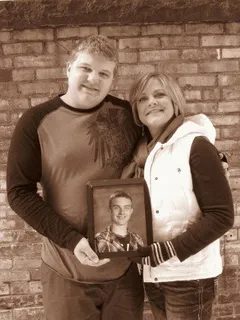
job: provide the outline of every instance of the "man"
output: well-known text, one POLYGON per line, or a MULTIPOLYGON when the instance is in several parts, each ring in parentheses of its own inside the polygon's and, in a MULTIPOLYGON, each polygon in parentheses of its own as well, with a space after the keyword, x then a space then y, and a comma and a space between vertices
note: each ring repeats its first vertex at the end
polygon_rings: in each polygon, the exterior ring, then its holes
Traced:
POLYGON ((129 251, 135 251, 143 246, 143 241, 141 237, 137 234, 132 232, 128 229, 128 225, 133 212, 132 199, 128 193, 123 190, 117 190, 110 196, 109 201, 109 208, 111 216, 111 225, 106 228, 106 230, 99 233, 95 235, 95 241, 98 252, 106 252, 129 251))
POLYGON ((144 298, 142 282, 136 266, 126 258, 99 260, 96 254, 89 245, 87 238, 87 226, 88 222, 86 184, 89 180, 120 178, 123 167, 129 162, 139 136, 139 131, 134 124, 130 105, 127 101, 119 99, 108 94, 116 74, 117 62, 117 51, 104 36, 92 36, 83 39, 73 50, 67 66, 68 87, 66 93, 26 111, 17 124, 10 144, 7 169, 7 190, 9 203, 13 210, 31 226, 45 237, 43 242, 41 276, 43 288, 43 299, 46 320, 100 320, 120 319, 133 320, 142 319, 144 298), (40 181, 43 191, 43 198, 37 193, 37 185, 40 181))

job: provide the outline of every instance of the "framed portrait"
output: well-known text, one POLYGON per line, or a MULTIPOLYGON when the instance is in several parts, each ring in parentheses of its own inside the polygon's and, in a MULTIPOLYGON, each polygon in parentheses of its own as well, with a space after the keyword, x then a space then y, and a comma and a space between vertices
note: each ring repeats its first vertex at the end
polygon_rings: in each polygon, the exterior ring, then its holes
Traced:
POLYGON ((152 244, 152 218, 148 190, 145 181, 141 178, 135 179, 118 179, 89 181, 87 184, 88 210, 89 214, 88 237, 90 245, 100 258, 129 257, 136 257, 142 255, 137 251, 140 247, 152 244))

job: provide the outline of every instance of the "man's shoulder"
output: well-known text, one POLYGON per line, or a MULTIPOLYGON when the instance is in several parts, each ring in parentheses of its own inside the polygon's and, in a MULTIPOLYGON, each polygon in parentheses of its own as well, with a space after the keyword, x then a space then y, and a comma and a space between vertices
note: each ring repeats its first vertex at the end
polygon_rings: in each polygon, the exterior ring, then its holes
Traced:
POLYGON ((25 111, 20 118, 17 124, 18 128, 24 127, 26 132, 26 130, 36 130, 39 126, 42 121, 45 117, 47 115, 60 107, 60 101, 59 97, 56 97, 52 99, 44 102, 35 106, 33 106, 25 111))
POLYGON ((109 102, 116 106, 122 107, 124 108, 128 108, 126 109, 131 110, 131 106, 128 100, 117 97, 110 94, 108 94, 105 99, 105 102, 109 102))

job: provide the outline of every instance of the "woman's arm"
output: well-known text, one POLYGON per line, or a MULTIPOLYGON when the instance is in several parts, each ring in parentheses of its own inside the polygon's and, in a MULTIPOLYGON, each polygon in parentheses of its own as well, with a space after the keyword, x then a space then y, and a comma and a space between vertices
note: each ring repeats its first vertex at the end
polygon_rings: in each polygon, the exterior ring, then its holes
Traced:
POLYGON ((230 188, 225 175, 223 167, 221 163, 217 149, 204 137, 196 137, 193 142, 190 154, 190 162, 193 184, 193 189, 197 199, 200 208, 202 212, 202 218, 191 224, 185 232, 169 241, 163 242, 158 242, 151 245, 150 250, 145 252, 151 256, 144 258, 143 262, 155 266, 169 259, 175 255, 182 261, 195 254, 220 237, 228 231, 233 226, 234 220, 234 210, 232 197, 230 188))

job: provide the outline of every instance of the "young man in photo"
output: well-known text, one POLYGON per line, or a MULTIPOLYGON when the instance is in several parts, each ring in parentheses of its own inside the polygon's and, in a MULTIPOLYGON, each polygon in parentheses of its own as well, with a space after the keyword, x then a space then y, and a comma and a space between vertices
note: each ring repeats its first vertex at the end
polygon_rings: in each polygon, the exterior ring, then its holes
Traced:
POLYGON ((142 239, 137 233, 131 232, 128 228, 129 222, 133 212, 132 198, 128 193, 123 190, 118 190, 112 194, 109 199, 109 209, 111 217, 111 223, 105 230, 101 232, 96 234, 95 239, 96 246, 99 253, 106 252, 129 251, 135 251, 144 245, 142 239))

